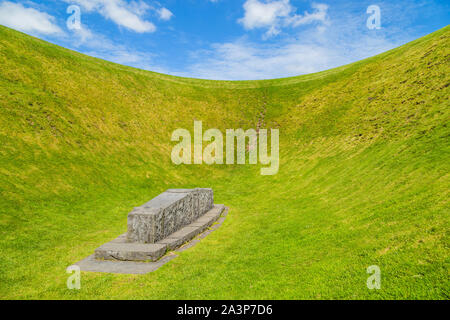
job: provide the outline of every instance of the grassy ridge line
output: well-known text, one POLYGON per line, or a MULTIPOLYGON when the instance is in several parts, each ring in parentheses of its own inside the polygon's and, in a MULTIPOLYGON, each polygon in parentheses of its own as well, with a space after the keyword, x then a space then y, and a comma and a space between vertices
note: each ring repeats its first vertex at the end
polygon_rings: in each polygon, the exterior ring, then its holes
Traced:
POLYGON ((338 73, 359 62, 345 66, 312 74, 280 79, 260 80, 245 80, 239 81, 211 80, 188 78, 163 74, 151 71, 143 70, 88 56, 78 52, 49 43, 45 41, 5 27, 0 25, 0 32, 4 35, 1 37, 7 37, 16 42, 16 45, 30 46, 30 48, 38 48, 48 50, 47 54, 57 55, 60 58, 67 59, 80 65, 92 67, 113 69, 144 76, 149 78, 158 79, 174 83, 211 88, 245 89, 252 88, 271 87, 275 85, 294 84, 298 82, 304 82, 317 79, 320 79, 332 74, 338 73))
POLYGON ((322 78, 290 84, 247 88, 239 82, 232 82, 239 89, 199 86, 197 79, 188 84, 162 80, 150 72, 120 66, 69 51, 5 28, 0 28, 0 193, 0 248, 4 258, 0 260, 0 297, 9 298, 306 298, 448 298, 448 192, 449 188, 448 99, 449 27, 388 53, 355 64, 341 72, 322 78), (83 290, 77 293, 65 289, 67 266, 91 253, 98 246, 125 231, 127 212, 168 187, 212 186, 218 202, 231 206, 230 215, 222 228, 157 272, 144 276, 83 274, 83 290), (263 109, 265 126, 280 128, 281 171, 274 177, 261 177, 255 166, 174 166, 170 161, 170 133, 176 127, 191 128, 194 119, 203 120, 205 127, 231 128, 255 126, 263 109), (373 264, 379 264, 383 273, 383 290, 374 292, 365 287, 366 267, 373 264))
MULTIPOLYGON (((81 60, 92 62, 99 66, 117 69, 144 75, 154 78, 177 83, 206 87, 207 88, 230 88, 234 89, 247 88, 261 88, 287 85, 319 79, 335 74, 341 73, 345 70, 351 68, 367 63, 374 59, 402 53, 412 47, 423 44, 423 42, 432 37, 432 34, 413 41, 403 46, 391 50, 373 57, 335 68, 315 73, 305 75, 274 79, 260 80, 241 80, 237 81, 215 80, 210 80, 190 78, 168 75, 152 71, 143 70, 132 67, 121 65, 116 63, 93 57, 65 48, 52 44, 42 40, 5 27, 0 25, 0 29, 7 37, 15 37, 16 42, 27 38, 27 41, 35 41, 41 45, 52 48, 61 55, 65 55, 68 58, 77 57, 81 60)), ((444 32, 447 27, 436 32, 444 32)))

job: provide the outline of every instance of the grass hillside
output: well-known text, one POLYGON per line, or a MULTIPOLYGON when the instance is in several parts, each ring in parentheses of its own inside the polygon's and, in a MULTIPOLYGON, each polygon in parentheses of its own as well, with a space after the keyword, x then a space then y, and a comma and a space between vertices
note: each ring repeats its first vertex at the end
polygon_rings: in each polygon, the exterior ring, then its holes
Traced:
POLYGON ((0 299, 95 299, 262 299, 450 299, 449 259, 450 119, 450 27, 378 56, 343 67, 311 75, 264 81, 210 81, 173 77, 127 67, 89 57, 0 26, 0 299), (144 276, 83 273, 81 291, 66 289, 66 268, 92 253, 95 248, 125 232, 127 213, 167 189, 197 187, 213 187, 216 202, 230 206, 230 212, 222 227, 157 271, 144 276), (276 176, 261 176, 257 165, 173 165, 170 159, 172 131, 177 128, 193 129, 193 120, 203 120, 203 128, 256 128, 258 121, 266 128, 280 128, 280 169, 276 176), (366 268, 377 264, 381 269, 382 290, 368 290, 366 268))

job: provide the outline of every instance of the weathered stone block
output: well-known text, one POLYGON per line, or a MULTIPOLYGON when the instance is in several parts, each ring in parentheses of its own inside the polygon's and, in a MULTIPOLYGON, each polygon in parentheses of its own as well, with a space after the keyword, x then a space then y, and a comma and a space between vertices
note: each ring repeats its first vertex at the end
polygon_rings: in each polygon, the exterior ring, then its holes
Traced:
POLYGON ((128 218, 128 229, 127 236, 130 241, 145 243, 154 243, 164 238, 190 222, 193 215, 193 196, 190 192, 176 193, 164 192, 142 206, 129 213, 128 218))
POLYGON ((195 189, 170 189, 156 197, 142 206, 134 209, 128 216, 128 228, 127 237, 130 242, 150 243, 155 243, 163 239, 196 220, 197 218, 213 208, 213 190, 205 188, 199 188, 195 189))

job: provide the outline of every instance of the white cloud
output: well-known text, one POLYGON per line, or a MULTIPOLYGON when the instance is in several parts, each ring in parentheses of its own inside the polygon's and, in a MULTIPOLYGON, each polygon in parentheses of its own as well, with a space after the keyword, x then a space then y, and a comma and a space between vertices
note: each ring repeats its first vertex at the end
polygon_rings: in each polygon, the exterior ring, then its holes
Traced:
POLYGON ((289 23, 291 23, 293 27, 296 27, 300 25, 308 24, 316 22, 326 23, 327 21, 327 17, 328 5, 324 4, 319 4, 313 3, 311 8, 315 9, 313 13, 311 13, 305 12, 303 16, 301 15, 295 15, 291 18, 289 18, 289 23))
POLYGON ((39 11, 33 8, 26 8, 20 4, 7 1, 0 3, 0 24, 21 31, 33 34, 43 34, 50 35, 63 34, 63 31, 56 25, 54 17, 44 12, 39 11))
POLYGON ((123 0, 63 0, 66 2, 71 3, 75 3, 83 7, 84 10, 89 11, 96 11, 106 18, 109 19, 118 25, 139 33, 149 32, 153 32, 156 30, 156 26, 151 22, 142 18, 151 7, 142 1, 137 2, 135 1, 128 2, 123 0))
POLYGON ((249 30, 254 28, 269 27, 273 26, 277 21, 278 18, 286 17, 290 14, 292 10, 292 6, 290 5, 289 0, 283 0, 267 2, 265 3, 258 0, 247 0, 244 4, 245 16, 238 21, 243 24, 245 28, 249 30))
POLYGON ((202 53, 198 63, 191 65, 189 75, 197 77, 211 79, 241 80, 254 79, 275 78, 303 74, 310 73, 320 70, 326 69, 330 62, 332 55, 327 49, 318 45, 311 44, 291 43, 280 46, 276 45, 270 46, 261 46, 257 44, 239 40, 241 41, 218 44, 213 45, 212 50, 202 53))
POLYGON ((279 41, 259 43, 251 42, 246 37, 230 42, 213 44, 210 49, 196 51, 190 56, 191 63, 186 72, 173 73, 181 76, 220 80, 245 80, 278 78, 312 73, 333 68, 366 58, 386 51, 404 43, 409 39, 401 38, 391 39, 385 34, 375 34, 356 28, 363 23, 358 19, 353 19, 349 17, 338 23, 340 28, 331 28, 324 33, 319 29, 309 30, 279 41))
POLYGON ((169 10, 168 9, 163 7, 158 10, 158 13, 160 17, 160 19, 165 20, 167 20, 166 21, 171 19, 173 15, 173 13, 169 10))
POLYGON ((290 26, 295 27, 306 24, 310 24, 315 22, 324 23, 326 22, 328 6, 324 4, 312 4, 313 13, 304 12, 304 15, 299 15, 295 14, 296 8, 291 5, 289 0, 268 0, 264 2, 259 0, 246 0, 243 6, 245 12, 244 17, 238 20, 244 27, 245 29, 250 30, 260 28, 266 28, 265 38, 279 34, 282 27, 286 27, 290 26))

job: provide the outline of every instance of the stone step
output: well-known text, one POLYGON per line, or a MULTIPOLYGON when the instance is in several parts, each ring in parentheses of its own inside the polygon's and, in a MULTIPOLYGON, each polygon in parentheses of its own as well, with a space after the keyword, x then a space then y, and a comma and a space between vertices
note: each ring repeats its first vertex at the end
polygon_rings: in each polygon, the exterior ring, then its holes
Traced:
POLYGON ((213 208, 190 224, 171 234, 167 237, 155 243, 144 243, 132 242, 127 238, 127 234, 123 234, 111 241, 103 245, 95 250, 95 258, 105 260, 134 261, 156 261, 162 257, 169 250, 174 250, 195 237, 211 226, 214 222, 218 220, 225 208, 225 205, 214 205, 213 208))
POLYGON ((166 253, 167 246, 162 244, 152 244, 130 243, 123 243, 117 242, 113 241, 105 244, 95 250, 95 257, 98 259, 110 260, 133 261, 156 261, 166 253))

